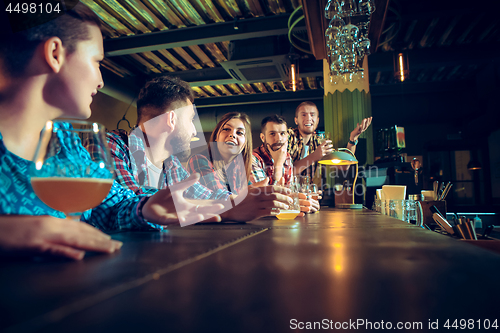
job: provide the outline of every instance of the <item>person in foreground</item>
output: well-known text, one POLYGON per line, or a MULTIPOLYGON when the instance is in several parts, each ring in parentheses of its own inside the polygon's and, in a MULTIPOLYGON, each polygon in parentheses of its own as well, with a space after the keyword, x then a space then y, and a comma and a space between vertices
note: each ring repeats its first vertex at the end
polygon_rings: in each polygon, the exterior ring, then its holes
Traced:
MULTIPOLYGON (((252 163, 252 182, 261 182, 265 180, 272 184, 281 183, 288 187, 294 178, 293 163, 287 148, 288 139, 287 126, 285 119, 277 114, 263 119, 261 123, 261 132, 260 137, 262 141, 262 145, 253 150, 252 163)), ((302 212, 315 212, 319 210, 320 206, 318 201, 306 196, 301 193, 300 202, 302 212)))
MULTIPOLYGON (((28 174, 41 130, 48 120, 61 117, 85 119, 89 117, 92 98, 103 85, 99 66, 104 56, 102 35, 99 26, 100 22, 95 14, 82 4, 77 5, 55 20, 41 22, 30 29, 14 33, 3 31, 0 37, 0 163, 0 253, 44 253, 76 259, 82 259, 86 251, 113 252, 121 247, 121 243, 113 240, 98 229, 105 231, 135 230, 161 228, 159 224, 178 223, 188 218, 203 220, 219 221, 220 217, 212 212, 222 208, 222 205, 203 205, 198 202, 193 203, 183 199, 182 192, 198 180, 198 175, 193 175, 184 182, 150 196, 139 196, 115 183, 106 198, 99 206, 82 214, 82 219, 86 224, 65 219, 63 214, 48 207, 34 195, 28 174)), ((28 21, 32 23, 41 18, 32 16, 28 21)), ((82 151, 64 153, 75 154, 85 151, 81 146, 82 151)))
MULTIPOLYGON (((146 83, 141 90, 137 103, 138 109, 138 125, 129 133, 118 131, 108 133, 107 138, 114 161, 116 177, 120 184, 138 194, 155 193, 158 189, 170 187, 188 178, 189 174, 180 163, 179 158, 190 156, 190 148, 191 138, 197 134, 193 121, 196 114, 193 102, 193 94, 189 84, 177 78, 165 76, 156 78, 146 83)), ((207 188, 198 182, 187 188, 183 198, 195 199, 206 204, 220 203, 225 207, 217 212, 223 221, 245 222, 264 216, 276 214, 279 207, 284 209, 293 200, 285 194, 290 192, 285 188, 277 186, 269 186, 261 189, 247 188, 247 175, 244 171, 235 191, 230 191, 224 186, 207 188)), ((205 170, 191 170, 202 174, 205 178, 205 170)), ((203 184, 208 185, 203 177, 203 184)))

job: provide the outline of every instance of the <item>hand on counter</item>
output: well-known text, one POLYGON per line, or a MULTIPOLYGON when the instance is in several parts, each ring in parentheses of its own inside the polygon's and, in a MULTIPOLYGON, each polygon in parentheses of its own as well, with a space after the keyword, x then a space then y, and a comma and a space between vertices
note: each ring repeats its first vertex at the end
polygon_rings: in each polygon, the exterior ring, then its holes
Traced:
POLYGON ((89 251, 111 253, 121 248, 122 242, 111 240, 110 236, 83 222, 74 221, 69 219, 61 219, 49 216, 22 216, 0 215, 0 253, 7 255, 27 255, 46 254, 80 260, 84 257, 85 251, 89 251))

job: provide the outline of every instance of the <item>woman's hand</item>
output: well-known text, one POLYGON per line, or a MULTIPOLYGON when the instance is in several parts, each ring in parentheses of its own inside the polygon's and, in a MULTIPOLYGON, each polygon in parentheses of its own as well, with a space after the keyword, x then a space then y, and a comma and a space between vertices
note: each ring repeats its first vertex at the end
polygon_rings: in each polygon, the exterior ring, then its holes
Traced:
POLYGON ((221 215, 222 219, 226 221, 247 222, 261 217, 277 215, 279 211, 277 209, 289 209, 289 205, 293 203, 293 199, 290 197, 291 191, 287 188, 280 186, 248 186, 248 193, 243 193, 233 198, 235 203, 234 207, 221 215))
POLYGON ((144 218, 148 221, 163 225, 180 223, 181 226, 185 226, 203 221, 208 222, 219 222, 221 219, 219 215, 224 209, 225 205, 222 203, 214 203, 214 200, 191 200, 183 197, 183 192, 189 187, 196 183, 201 176, 197 173, 192 175, 184 181, 175 184, 166 189, 160 190, 148 199, 142 210, 144 218))

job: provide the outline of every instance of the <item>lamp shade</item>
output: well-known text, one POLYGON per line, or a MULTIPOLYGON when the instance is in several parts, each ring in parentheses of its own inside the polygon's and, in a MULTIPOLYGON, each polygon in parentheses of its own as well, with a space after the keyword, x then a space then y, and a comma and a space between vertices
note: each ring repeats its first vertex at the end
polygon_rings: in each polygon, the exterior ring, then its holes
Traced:
POLYGON ((467 169, 470 170, 478 170, 482 169, 482 166, 478 161, 474 160, 471 159, 467 165, 467 169))
POLYGON ((324 165, 348 165, 357 164, 358 162, 356 158, 352 155, 348 153, 341 151, 340 151, 335 150, 330 153, 324 156, 323 157, 322 159, 317 162, 324 165))

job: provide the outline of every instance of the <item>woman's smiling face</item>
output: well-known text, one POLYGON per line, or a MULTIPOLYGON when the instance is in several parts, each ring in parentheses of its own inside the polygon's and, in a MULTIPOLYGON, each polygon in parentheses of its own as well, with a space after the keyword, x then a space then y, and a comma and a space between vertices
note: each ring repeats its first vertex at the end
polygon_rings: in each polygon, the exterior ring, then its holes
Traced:
POLYGON ((216 139, 217 143, 217 147, 219 152, 223 158, 226 161, 237 155, 241 153, 245 144, 246 140, 245 135, 245 127, 241 119, 233 118, 226 122, 220 129, 216 139))

